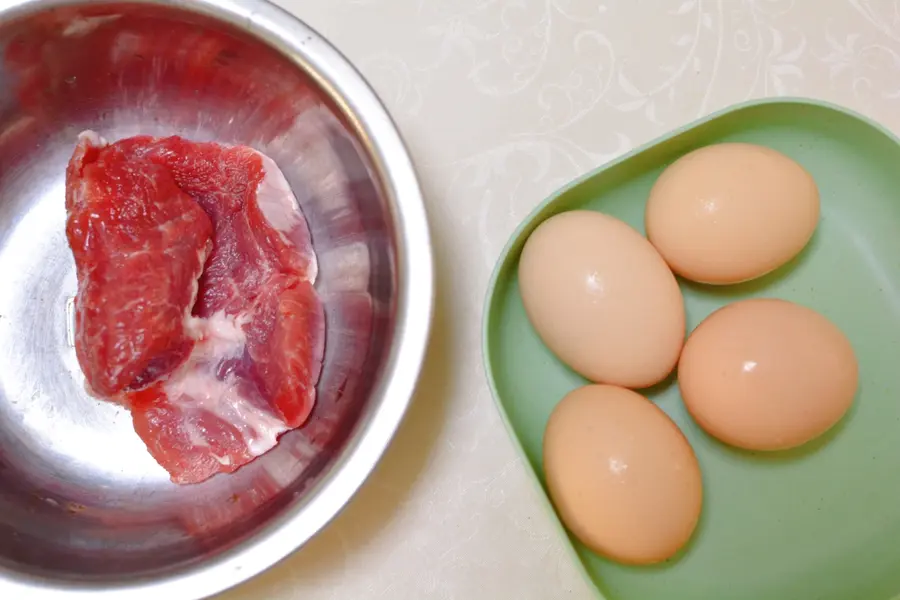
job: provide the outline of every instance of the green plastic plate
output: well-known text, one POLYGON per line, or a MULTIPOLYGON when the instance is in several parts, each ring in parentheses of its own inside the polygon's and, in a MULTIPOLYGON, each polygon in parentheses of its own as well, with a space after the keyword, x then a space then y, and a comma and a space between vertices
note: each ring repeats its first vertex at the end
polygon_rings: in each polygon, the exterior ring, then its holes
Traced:
POLYGON ((855 404, 843 421, 824 437, 794 451, 773 454, 741 452, 718 443, 700 431, 686 413, 673 378, 645 392, 680 425, 697 454, 704 475, 704 510, 693 540, 680 555, 661 565, 629 568, 596 556, 570 537, 574 552, 598 590, 598 597, 610 600, 886 600, 900 596, 900 141, 877 124, 841 108, 805 99, 751 101, 714 114, 634 151, 572 183, 541 204, 515 232, 499 260, 489 288, 484 320, 484 354, 487 375, 500 411, 545 492, 541 455, 543 429, 553 407, 567 392, 585 383, 544 348, 527 320, 518 292, 517 263, 525 239, 541 221, 559 212, 577 208, 603 211, 643 231, 643 207, 652 184, 665 166, 692 149, 717 142, 740 141, 770 146, 793 158, 810 171, 821 188, 822 219, 812 242, 797 259, 765 278, 736 286, 712 287, 682 282, 689 330, 715 309, 734 300, 762 296, 786 298, 818 310, 841 328, 852 342, 860 361, 861 385, 855 404))

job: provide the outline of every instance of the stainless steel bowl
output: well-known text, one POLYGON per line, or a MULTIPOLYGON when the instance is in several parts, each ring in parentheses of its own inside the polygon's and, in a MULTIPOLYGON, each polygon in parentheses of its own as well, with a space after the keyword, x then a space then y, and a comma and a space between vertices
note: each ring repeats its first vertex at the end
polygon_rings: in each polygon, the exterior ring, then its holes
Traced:
POLYGON ((0 599, 182 600, 204 598, 255 575, 299 547, 329 521, 367 477, 392 437, 406 409, 423 359, 432 308, 432 259, 425 214, 414 170, 398 133, 376 97, 353 68, 324 39, 285 12, 261 0, 164 0, 121 3, 92 0, 15 0, 0 12, 0 425, 0 599), (67 328, 67 302, 75 293, 74 265, 64 236, 64 168, 78 132, 89 127, 112 139, 142 133, 253 145, 276 160, 294 189, 309 220, 320 261, 319 288, 327 306, 328 345, 317 407, 309 424, 284 436, 277 448, 231 476, 218 476, 200 485, 176 487, 143 448, 124 409, 86 396, 67 328))

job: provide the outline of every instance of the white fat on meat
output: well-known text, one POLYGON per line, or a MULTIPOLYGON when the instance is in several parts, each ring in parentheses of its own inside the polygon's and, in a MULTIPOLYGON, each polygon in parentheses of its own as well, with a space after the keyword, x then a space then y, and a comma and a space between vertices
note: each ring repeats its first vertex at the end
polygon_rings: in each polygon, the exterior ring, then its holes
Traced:
MULTIPOLYGON (((307 229, 307 224, 303 218, 299 204, 289 184, 275 161, 263 153, 255 151, 262 161, 265 175, 257 187, 256 200, 259 207, 268 224, 278 232, 284 242, 288 244, 293 244, 287 234, 298 228, 307 229)), ((307 281, 315 282, 318 270, 318 266, 315 254, 310 252, 310 261, 307 273, 307 281)))
MULTIPOLYGON (((188 333, 196 342, 189 359, 163 386, 170 402, 177 403, 184 416, 183 423, 191 444, 199 448, 209 447, 208 438, 201 423, 204 415, 209 414, 235 427, 240 433, 251 455, 256 457, 265 453, 276 445, 278 436, 290 429, 279 417, 245 395, 246 385, 232 371, 221 377, 220 368, 223 362, 243 358, 247 340, 244 326, 253 318, 250 310, 230 316, 220 311, 205 319, 185 315, 185 326, 188 333)), ((308 240, 309 234, 306 223, 301 214, 299 204, 282 172, 274 161, 263 153, 257 152, 262 162, 265 175, 258 185, 256 199, 263 216, 271 227, 276 230, 285 242, 292 245, 290 234, 301 227, 308 240)), ((318 267, 315 254, 309 252, 308 281, 315 281, 318 267)), ((231 465, 230 457, 214 456, 220 463, 227 466, 231 465)))
MULTIPOLYGON (((245 313, 227 315, 220 311, 207 318, 187 317, 186 327, 196 344, 187 362, 164 383, 164 390, 170 402, 178 407, 184 414, 183 422, 192 445, 199 447, 208 447, 206 436, 200 423, 205 412, 235 427, 240 433, 252 456, 260 456, 276 445, 277 437, 288 429, 285 423, 274 414, 261 408, 243 393, 238 378, 231 372, 221 379, 217 373, 221 362, 240 358, 244 352, 246 337, 243 327, 250 316, 245 313)), ((216 457, 224 465, 230 464, 229 457, 216 457)))
POLYGON ((86 130, 79 133, 77 139, 78 143, 86 143, 90 146, 99 147, 104 147, 108 145, 108 141, 98 133, 92 130, 86 130))
MULTIPOLYGON (((238 429, 251 455, 260 456, 276 445, 278 436, 289 429, 281 419, 245 395, 246 386, 231 371, 222 377, 219 369, 223 362, 243 358, 247 340, 244 326, 253 318, 250 310, 232 316, 220 311, 207 318, 185 316, 185 328, 196 343, 186 364, 165 383, 165 391, 171 402, 177 402, 185 415, 184 423, 191 443, 197 447, 209 447, 199 418, 208 413, 238 429)), ((291 244, 290 234, 302 227, 308 240, 309 233, 296 198, 283 174, 274 161, 263 153, 257 152, 262 162, 265 174, 257 187, 256 200, 264 218, 286 243, 291 244)), ((307 279, 315 282, 318 267, 314 253, 310 252, 307 279)), ((230 465, 230 457, 215 457, 224 465, 230 465)))

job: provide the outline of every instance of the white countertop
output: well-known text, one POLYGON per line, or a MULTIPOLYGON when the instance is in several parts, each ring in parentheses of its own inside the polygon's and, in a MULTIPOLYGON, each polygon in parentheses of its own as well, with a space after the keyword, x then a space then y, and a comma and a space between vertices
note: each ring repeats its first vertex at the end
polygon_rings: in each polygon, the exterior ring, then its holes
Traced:
POLYGON ((302 550, 250 583, 220 596, 218 600, 304 600, 389 598, 393 600, 517 600, 597 597, 570 560, 564 540, 548 517, 524 463, 508 439, 482 374, 480 344, 482 303, 493 262, 515 226, 541 200, 561 184, 642 143, 713 110, 752 97, 785 94, 823 98, 855 108, 900 133, 900 5, 893 0, 279 0, 282 4, 326 36, 358 66, 386 103, 404 135, 420 173, 432 225, 438 273, 438 300, 433 340, 418 395, 396 439, 372 477, 342 514, 302 550))

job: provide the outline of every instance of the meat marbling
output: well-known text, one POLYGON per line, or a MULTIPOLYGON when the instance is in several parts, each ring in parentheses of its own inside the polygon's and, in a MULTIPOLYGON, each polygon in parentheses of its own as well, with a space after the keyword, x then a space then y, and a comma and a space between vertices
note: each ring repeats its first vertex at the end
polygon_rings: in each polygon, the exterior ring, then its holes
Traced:
POLYGON ((213 229, 208 215, 185 193, 179 189, 168 170, 147 160, 132 160, 114 146, 107 146, 97 134, 82 135, 67 169, 67 237, 76 259, 79 288, 76 300, 76 352, 88 384, 96 393, 107 396, 142 387, 168 373, 185 361, 194 343, 183 326, 197 298, 197 281, 212 247, 213 229))
MULTIPOLYGON (((175 225, 179 256, 174 256, 169 242, 140 233, 135 238, 157 250, 144 264, 144 272, 170 284, 147 302, 147 313, 160 321, 159 311, 189 294, 188 312, 183 305, 178 319, 167 318, 168 328, 153 328, 153 335, 184 351, 159 369, 122 387, 118 398, 130 407, 135 428, 150 452, 177 483, 199 482, 218 472, 230 472, 272 448, 282 432, 303 425, 313 407, 324 348, 324 310, 314 288, 317 264, 306 222, 283 175, 272 160, 251 148, 192 142, 178 137, 156 138, 140 136, 105 145, 95 134, 83 134, 70 164, 67 181, 68 230, 82 213, 70 207, 69 196, 82 196, 82 203, 124 201, 116 189, 104 196, 86 184, 85 169, 73 168, 92 156, 110 153, 136 173, 154 174, 182 193, 176 199, 193 203, 190 213, 205 217, 207 240, 193 243, 194 260, 204 266, 176 282, 172 273, 185 271, 187 248, 193 239, 186 226, 175 225), (175 283, 185 288, 175 294, 175 283)), ((69 235, 79 276, 78 314, 126 314, 115 279, 91 296, 84 293, 90 273, 114 263, 119 247, 105 246, 92 254, 82 251, 69 235)), ((76 346, 85 375, 92 388, 109 396, 93 380, 109 377, 109 366, 95 349, 86 320, 76 320, 76 346)), ((116 329, 117 342, 132 345, 136 334, 150 329, 132 315, 129 327, 116 329)), ((165 213, 176 200, 159 193, 144 202, 165 213)), ((95 327, 110 335, 102 320, 95 327)))

